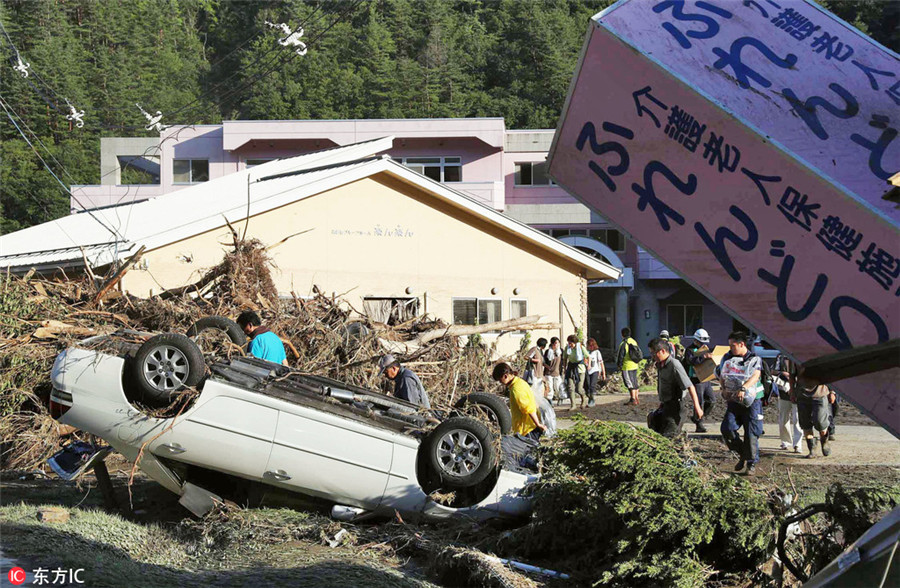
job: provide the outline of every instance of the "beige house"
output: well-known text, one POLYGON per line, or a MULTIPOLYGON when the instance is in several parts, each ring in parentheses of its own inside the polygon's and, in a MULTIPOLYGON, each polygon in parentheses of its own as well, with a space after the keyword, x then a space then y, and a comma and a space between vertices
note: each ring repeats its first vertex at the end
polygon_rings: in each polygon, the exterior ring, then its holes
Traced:
MULTIPOLYGON (((458 324, 480 324, 529 315, 542 315, 547 322, 562 323, 562 329, 534 333, 532 337, 568 334, 586 323, 587 281, 618 279, 620 270, 543 234, 377 153, 390 149, 391 137, 269 163, 147 201, 78 214, 0 237, 0 266, 21 274, 32 267, 40 271, 83 266, 82 247, 94 267, 123 260, 143 245, 146 249, 140 264, 124 276, 121 288, 138 297, 194 282, 204 271, 220 262, 232 239, 224 219, 248 236, 272 245, 290 237, 270 251, 276 265, 273 276, 280 293, 308 296, 315 286, 320 292, 340 294, 357 309, 380 321, 399 320, 424 313, 458 324)), ((498 340, 498 351, 505 354, 518 348, 520 335, 507 335, 498 340)))

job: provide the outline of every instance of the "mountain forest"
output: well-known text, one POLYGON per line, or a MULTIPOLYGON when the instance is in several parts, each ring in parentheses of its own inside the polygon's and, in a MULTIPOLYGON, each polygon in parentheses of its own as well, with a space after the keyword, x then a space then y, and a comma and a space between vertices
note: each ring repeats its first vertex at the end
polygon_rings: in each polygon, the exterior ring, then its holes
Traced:
MULTIPOLYGON (((0 6, 0 142, 0 235, 69 214, 68 185, 100 183, 100 138, 110 136, 152 136, 145 113, 167 125, 209 124, 234 119, 293 119, 505 117, 507 128, 555 128, 591 16, 611 4, 612 0, 4 0, 0 6), (306 54, 278 43, 285 35, 281 22, 293 31, 302 26, 306 54)), ((900 3, 880 0, 820 0, 824 6, 892 50, 900 49, 900 3)))

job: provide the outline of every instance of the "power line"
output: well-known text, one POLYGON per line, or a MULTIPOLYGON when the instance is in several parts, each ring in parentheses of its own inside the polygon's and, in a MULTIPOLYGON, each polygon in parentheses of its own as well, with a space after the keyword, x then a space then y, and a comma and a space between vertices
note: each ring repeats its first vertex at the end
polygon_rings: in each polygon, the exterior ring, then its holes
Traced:
POLYGON ((115 237, 128 241, 125 237, 105 224, 94 214, 82 204, 79 200, 63 183, 50 167, 14 119, 11 112, 2 96, 0 96, 0 104, 9 119, 32 150, 44 166, 59 184, 63 191, 77 202, 91 217, 108 231, 115 237))

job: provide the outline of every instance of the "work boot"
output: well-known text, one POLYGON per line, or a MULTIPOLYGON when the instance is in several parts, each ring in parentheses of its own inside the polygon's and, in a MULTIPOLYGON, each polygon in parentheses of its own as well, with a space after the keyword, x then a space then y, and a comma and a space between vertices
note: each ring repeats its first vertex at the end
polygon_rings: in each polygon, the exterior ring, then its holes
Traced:
POLYGON ((821 442, 821 447, 822 453, 824 457, 830 456, 831 452, 831 448, 828 444, 828 435, 822 437, 821 442))
POLYGON ((811 459, 815 457, 814 451, 816 444, 816 438, 808 438, 806 441, 809 452, 806 458, 811 459))
POLYGON ((700 433, 707 433, 708 431, 706 427, 701 423, 703 422, 697 422, 696 425, 695 432, 700 433))
POLYGON ((740 472, 744 469, 745 465, 745 461, 744 459, 740 459, 735 466, 734 469, 735 472, 740 472))

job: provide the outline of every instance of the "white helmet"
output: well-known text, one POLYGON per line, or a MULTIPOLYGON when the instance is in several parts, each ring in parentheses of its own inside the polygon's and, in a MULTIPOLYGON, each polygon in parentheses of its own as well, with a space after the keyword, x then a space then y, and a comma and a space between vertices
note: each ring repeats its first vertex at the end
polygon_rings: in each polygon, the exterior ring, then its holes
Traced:
POLYGON ((709 343, 710 340, 708 332, 704 329, 700 328, 695 331, 693 335, 694 339, 702 343, 709 343))

